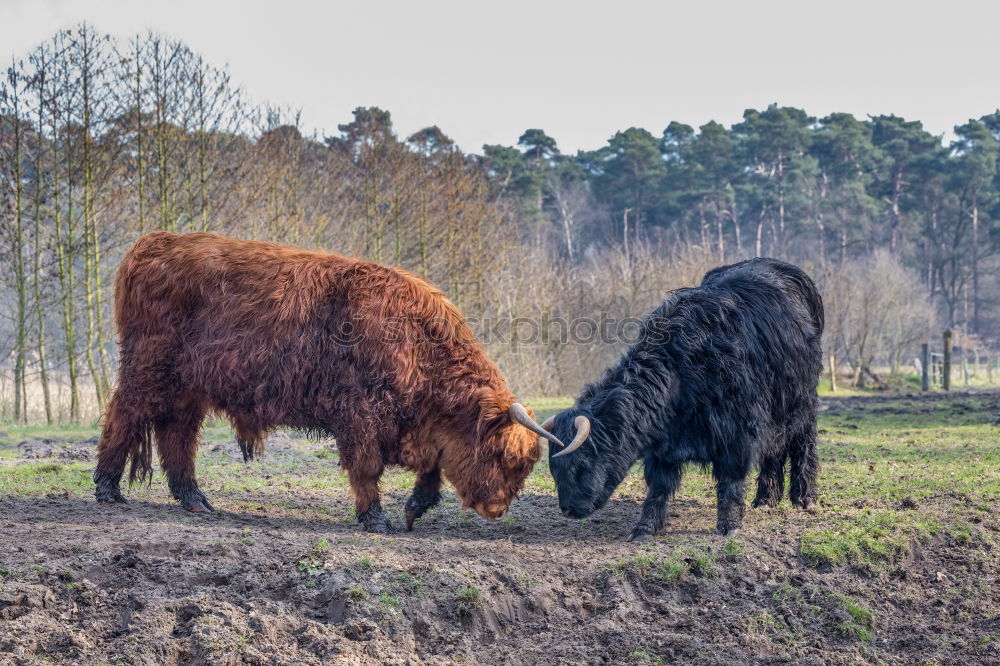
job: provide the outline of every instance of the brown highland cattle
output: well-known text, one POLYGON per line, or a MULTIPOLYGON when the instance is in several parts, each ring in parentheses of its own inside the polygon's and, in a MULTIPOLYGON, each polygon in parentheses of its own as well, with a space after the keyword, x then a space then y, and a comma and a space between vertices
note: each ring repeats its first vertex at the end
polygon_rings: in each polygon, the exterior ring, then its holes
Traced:
POLYGON ((130 480, 150 479, 153 436, 172 494, 188 511, 214 510, 194 479, 200 424, 209 410, 228 415, 246 461, 262 451, 264 434, 280 425, 334 436, 355 497, 358 519, 367 530, 383 532, 391 528, 379 500, 378 482, 386 464, 401 465, 418 473, 417 483, 406 505, 407 528, 439 499, 442 471, 465 505, 489 520, 503 515, 541 454, 537 435, 549 437, 508 388, 500 372, 475 339, 459 311, 430 282, 402 270, 332 254, 198 233, 182 234, 157 232, 142 236, 126 254, 116 276, 115 311, 121 351, 118 383, 106 412, 95 478, 97 501, 125 502, 119 486, 126 462, 131 458, 130 480))

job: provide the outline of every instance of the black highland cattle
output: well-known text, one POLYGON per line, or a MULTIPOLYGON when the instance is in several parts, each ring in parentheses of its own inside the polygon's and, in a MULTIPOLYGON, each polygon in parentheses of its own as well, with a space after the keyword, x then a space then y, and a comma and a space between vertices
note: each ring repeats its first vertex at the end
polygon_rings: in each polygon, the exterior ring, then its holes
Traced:
POLYGON ((817 385, 822 365, 821 338, 825 321, 821 297, 811 279, 800 268, 774 259, 757 258, 710 270, 699 287, 677 290, 645 318, 641 337, 600 380, 587 386, 573 406, 542 425, 569 446, 550 444, 550 469, 557 485, 560 507, 566 517, 583 518, 603 506, 637 459, 643 459, 648 494, 629 540, 644 541, 664 527, 667 502, 677 490, 685 463, 711 466, 717 489, 717 533, 729 536, 739 532, 744 512, 744 482, 754 465, 760 468, 754 506, 778 504, 783 493, 786 461, 790 461, 790 500, 805 509, 816 499, 817 454, 815 449, 817 385))

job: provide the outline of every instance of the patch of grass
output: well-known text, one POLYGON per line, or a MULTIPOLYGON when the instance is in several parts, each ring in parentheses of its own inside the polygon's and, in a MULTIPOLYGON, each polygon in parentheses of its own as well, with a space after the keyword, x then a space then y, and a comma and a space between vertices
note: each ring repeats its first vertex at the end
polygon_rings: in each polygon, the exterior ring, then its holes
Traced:
POLYGON ((329 460, 337 458, 337 452, 330 447, 326 446, 315 451, 313 455, 318 459, 323 460, 329 460))
POLYGON ((309 552, 297 561, 296 565, 299 570, 313 576, 324 567, 325 557, 330 548, 330 542, 325 538, 321 538, 315 542, 309 552))
POLYGON ((630 572, 641 578, 658 580, 668 584, 677 584, 690 575, 698 577, 711 575, 714 570, 714 558, 707 550, 691 547, 663 556, 646 551, 642 551, 627 559, 614 560, 605 564, 603 569, 613 575, 622 576, 630 572))
POLYGON ((1 422, 0 431, 7 433, 7 441, 18 442, 30 439, 63 439, 69 441, 78 441, 88 439, 100 433, 100 429, 97 424, 21 424, 10 422, 1 422))
POLYGON ((465 587, 458 592, 456 596, 459 612, 464 615, 472 615, 483 603, 483 596, 480 590, 474 587, 465 587))
POLYGON ((723 557, 727 559, 734 559, 744 554, 746 549, 746 545, 742 540, 735 538, 729 538, 723 546, 722 553, 723 557))
POLYGON ((382 604, 393 608, 397 608, 401 605, 400 601, 386 592, 382 592, 379 596, 378 601, 382 604))
POLYGON ((713 569, 714 559, 709 551, 692 548, 687 550, 688 556, 683 560, 687 563, 691 573, 697 576, 706 576, 711 574, 713 569))
POLYGON ((788 601, 798 594, 796 588, 787 583, 785 583, 771 594, 772 599, 779 602, 788 601))
POLYGON ((837 632, 843 637, 856 639, 863 643, 870 643, 874 638, 874 616, 871 610, 852 598, 845 595, 836 597, 837 606, 846 612, 850 618, 840 622, 837 626, 837 632))
POLYGON ((971 525, 967 523, 958 523, 956 522, 947 528, 946 533, 951 540, 959 544, 969 544, 972 540, 973 534, 971 525))
POLYGON ((775 632, 779 627, 777 621, 766 611, 759 613, 746 618, 746 629, 748 634, 752 636, 761 636, 770 634, 775 632))
POLYGON ((369 555, 365 554, 355 563, 355 567, 360 571, 365 572, 370 570, 373 568, 375 563, 373 558, 369 555))
POLYGON ((652 654, 651 654, 647 648, 643 646, 639 646, 629 651, 626 657, 630 660, 639 663, 654 664, 658 666, 666 663, 663 658, 652 654))
POLYGON ((526 405, 534 411, 540 423, 559 412, 572 407, 575 398, 569 397, 548 397, 546 398, 534 398, 526 401, 526 405))
POLYGON ((915 512, 904 512, 892 510, 878 511, 863 509, 854 515, 841 518, 831 526, 808 529, 800 537, 800 552, 804 561, 813 566, 846 564, 863 565, 875 568, 895 561, 908 550, 911 539, 925 541, 940 530, 940 526, 933 516, 915 512))
MULTIPOLYGON (((0 496, 39 497, 52 493, 64 492, 73 496, 92 496, 93 488, 92 474, 93 470, 93 463, 71 462, 62 463, 61 462, 34 462, 0 466, 0 496)), ((145 488, 138 485, 133 489, 142 492, 145 488)))
POLYGON ((685 577, 689 571, 687 564, 681 558, 671 557, 661 561, 657 574, 657 578, 661 581, 670 584, 674 584, 681 581, 685 577))
POLYGON ((631 566, 641 572, 645 572, 653 568, 657 565, 657 558, 650 553, 641 552, 634 555, 631 559, 631 566))
POLYGON ((366 597, 366 593, 364 588, 359 585, 353 585, 348 588, 347 593, 350 598, 355 601, 358 601, 366 597))
POLYGON ((404 571, 395 578, 392 585, 392 589, 403 593, 409 596, 419 595, 423 590, 423 582, 408 572, 404 571))

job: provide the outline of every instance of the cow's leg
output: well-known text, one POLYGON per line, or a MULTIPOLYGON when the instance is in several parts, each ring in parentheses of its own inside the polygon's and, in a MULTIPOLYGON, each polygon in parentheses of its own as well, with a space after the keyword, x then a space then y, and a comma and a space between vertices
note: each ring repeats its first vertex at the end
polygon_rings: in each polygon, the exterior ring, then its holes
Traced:
POLYGON ((117 385, 106 409, 98 451, 98 460, 94 476, 96 499, 100 502, 126 502, 119 484, 126 464, 131 457, 130 481, 152 477, 151 434, 156 416, 164 412, 166 406, 173 403, 176 389, 165 372, 174 348, 169 337, 144 338, 140 343, 123 342, 117 385))
POLYGON ((666 509, 668 501, 672 498, 680 484, 682 469, 680 465, 660 463, 651 457, 644 460, 644 474, 648 489, 647 496, 643 504, 640 519, 631 532, 628 541, 641 542, 648 540, 660 530, 666 524, 666 509))
POLYGON ((816 479, 819 468, 819 463, 816 448, 816 425, 814 419, 810 419, 804 428, 790 437, 789 442, 789 452, 791 460, 790 473, 790 487, 789 494, 791 502, 802 509, 806 509, 817 500, 816 479))
POLYGON ((119 384, 112 396, 107 408, 98 451, 98 460, 94 476, 96 500, 100 502, 127 503, 121 491, 120 483, 126 463, 131 455, 133 462, 133 477, 144 477, 151 473, 150 431, 151 427, 150 407, 142 401, 141 397, 131 395, 119 384), (139 397, 139 401, 132 398, 139 397))
POLYGON ((206 410, 199 400, 188 398, 179 401, 172 411, 157 420, 155 426, 155 433, 161 466, 167 477, 172 496, 181 502, 183 508, 196 513, 213 512, 214 508, 198 486, 195 475, 195 462, 199 441, 199 430, 206 410))
POLYGON ((785 454, 783 452, 774 456, 764 458, 761 463, 757 483, 757 493, 752 505, 755 508, 763 505, 774 507, 778 505, 784 490, 785 454))
POLYGON ((357 519, 367 532, 388 533, 392 528, 387 516, 381 505, 378 484, 385 465, 375 451, 372 455, 345 460, 342 447, 342 459, 347 469, 350 485, 355 498, 357 519))
POLYGON ((440 468, 436 467, 430 471, 419 474, 412 494, 405 505, 407 531, 412 531, 414 521, 422 516, 429 509, 434 506, 440 501, 441 473, 440 468))
POLYGON ((723 536, 735 536, 741 529, 744 512, 744 486, 746 477, 750 470, 750 462, 741 455, 742 451, 737 448, 735 452, 713 462, 713 475, 716 481, 717 501, 717 526, 716 533, 723 536))

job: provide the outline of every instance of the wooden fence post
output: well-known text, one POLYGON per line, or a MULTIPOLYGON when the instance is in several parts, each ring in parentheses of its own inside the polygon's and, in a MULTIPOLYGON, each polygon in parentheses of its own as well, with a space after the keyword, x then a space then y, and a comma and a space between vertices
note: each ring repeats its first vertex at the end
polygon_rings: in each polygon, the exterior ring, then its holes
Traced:
POLYGON ((945 330, 943 334, 944 349, 943 352, 942 384, 944 391, 949 391, 951 387, 951 373, 952 333, 950 330, 945 330))
POLYGON ((922 346, 921 364, 922 370, 922 383, 921 385, 922 391, 929 391, 929 386, 930 358, 929 345, 925 342, 922 346))

